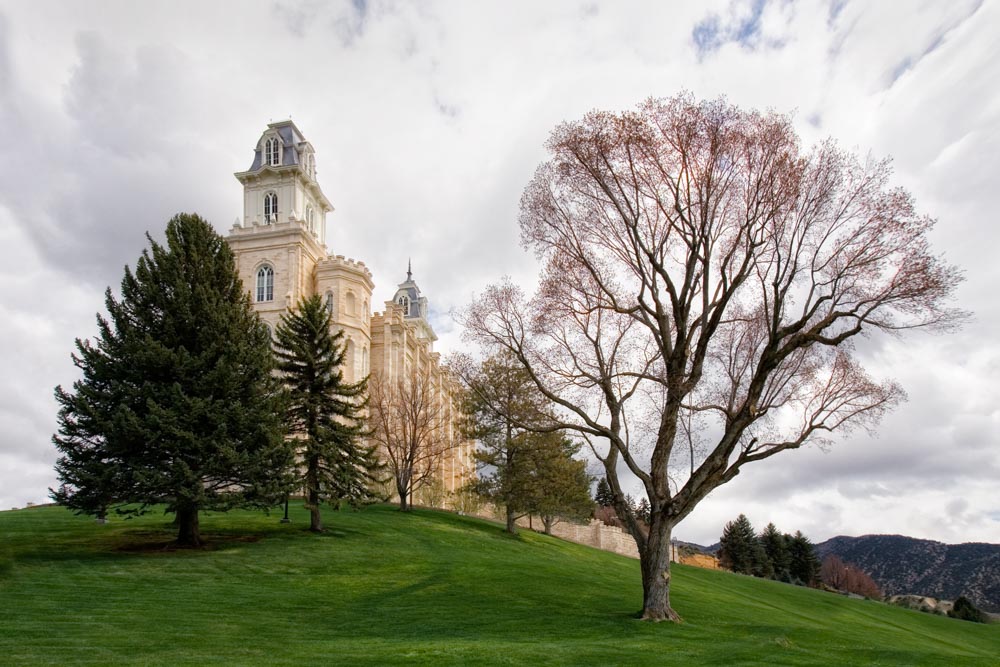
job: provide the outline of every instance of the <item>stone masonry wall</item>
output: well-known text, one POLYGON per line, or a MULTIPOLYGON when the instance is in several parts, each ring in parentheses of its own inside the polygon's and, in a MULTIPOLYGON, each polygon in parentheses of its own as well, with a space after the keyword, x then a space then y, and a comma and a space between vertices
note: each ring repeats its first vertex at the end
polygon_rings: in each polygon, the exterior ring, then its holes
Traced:
MULTIPOLYGON (((607 525, 595 519, 591 519, 588 524, 576 524, 568 522, 559 522, 552 527, 552 535, 565 540, 615 553, 632 558, 639 559, 639 554, 635 542, 631 535, 621 528, 607 525)), ((530 520, 527 516, 517 520, 517 525, 522 528, 536 527, 540 532, 542 525, 541 520, 536 517, 530 520)), ((492 514, 487 510, 479 515, 483 518, 494 520, 503 520, 502 515, 492 514)), ((671 545, 671 561, 679 562, 677 546, 671 545)))

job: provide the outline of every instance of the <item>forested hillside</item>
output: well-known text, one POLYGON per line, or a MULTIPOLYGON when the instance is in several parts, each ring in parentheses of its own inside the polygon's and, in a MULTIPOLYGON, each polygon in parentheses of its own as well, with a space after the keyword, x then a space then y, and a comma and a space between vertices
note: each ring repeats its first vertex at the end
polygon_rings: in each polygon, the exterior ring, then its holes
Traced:
POLYGON ((816 545, 820 558, 832 553, 848 563, 854 564, 873 578, 887 595, 900 594, 918 594, 952 601, 962 594, 983 610, 1000 613, 1000 545, 983 543, 969 543, 954 545, 897 535, 867 535, 859 537, 839 536, 816 545))

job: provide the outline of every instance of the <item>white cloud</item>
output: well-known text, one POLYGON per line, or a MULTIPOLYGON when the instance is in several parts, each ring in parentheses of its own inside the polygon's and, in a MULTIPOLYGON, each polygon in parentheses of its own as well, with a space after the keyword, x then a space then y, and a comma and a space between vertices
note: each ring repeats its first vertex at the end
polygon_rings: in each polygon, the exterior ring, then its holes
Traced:
POLYGON ((241 190, 231 173, 247 168, 253 145, 268 121, 292 116, 318 151, 319 178, 337 210, 328 218, 331 251, 365 260, 375 275, 377 303, 391 296, 412 256, 415 276, 432 304, 443 352, 459 346, 458 330, 446 314, 505 273, 530 287, 537 267, 520 248, 516 220, 521 191, 544 156, 544 143, 553 126, 596 107, 617 110, 685 88, 700 96, 726 95, 737 104, 792 112, 806 143, 833 136, 846 146, 896 158, 897 182, 912 190, 921 209, 938 218, 935 247, 968 272, 960 304, 976 313, 976 320, 957 336, 867 342, 863 351, 876 375, 896 377, 911 399, 881 426, 878 439, 856 434, 825 453, 809 448, 754 466, 711 496, 677 531, 680 537, 711 543, 738 512, 822 539, 838 533, 888 532, 950 540, 1000 540, 1000 509, 992 494, 1000 462, 998 421, 1000 353, 994 334, 1000 321, 993 288, 1000 280, 993 254, 1000 240, 991 196, 1000 153, 1000 62, 994 37, 1000 24, 1000 2, 910 3, 818 2, 607 3, 310 2, 174 3, 119 2, 6 5, 0 16, 0 175, 1 313, 9 337, 0 354, 8 381, 0 391, 0 507, 43 501, 55 453, 49 441, 56 422, 52 387, 73 382, 72 340, 92 335, 106 285, 117 286, 123 265, 134 263, 149 231, 158 236, 170 216, 183 209, 203 213, 223 233, 241 212, 241 190), (695 29, 715 20, 717 39, 699 53, 695 29))

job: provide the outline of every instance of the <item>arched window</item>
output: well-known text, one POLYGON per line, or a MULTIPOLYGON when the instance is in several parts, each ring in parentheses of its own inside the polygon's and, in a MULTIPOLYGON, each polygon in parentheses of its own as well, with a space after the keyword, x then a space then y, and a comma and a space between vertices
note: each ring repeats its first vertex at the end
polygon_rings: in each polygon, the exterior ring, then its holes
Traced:
POLYGON ((334 296, 332 291, 327 291, 325 297, 325 307, 328 313, 332 316, 334 308, 334 296))
POLYGON ((366 299, 363 303, 362 319, 367 322, 369 318, 370 314, 369 308, 369 304, 366 299))
POLYGON ((266 141, 265 148, 265 159, 268 166, 278 166, 280 163, 280 143, 278 137, 272 137, 266 141))
POLYGON ((256 276, 256 302, 265 302, 273 300, 274 286, 274 271, 272 267, 268 265, 263 265, 258 270, 256 276))
POLYGON ((264 195, 264 219, 266 224, 269 224, 277 222, 278 212, 278 202, 276 193, 272 192, 269 192, 264 195))
POLYGON ((396 302, 403 307, 405 316, 410 314, 410 298, 406 295, 400 295, 396 302))
POLYGON ((353 292, 349 291, 346 296, 346 314, 353 316, 357 316, 356 309, 356 300, 353 292))
POLYGON ((362 375, 367 375, 369 371, 369 352, 367 346, 362 348, 362 375))
POLYGON ((306 205, 306 221, 309 231, 315 233, 314 211, 311 205, 306 205))

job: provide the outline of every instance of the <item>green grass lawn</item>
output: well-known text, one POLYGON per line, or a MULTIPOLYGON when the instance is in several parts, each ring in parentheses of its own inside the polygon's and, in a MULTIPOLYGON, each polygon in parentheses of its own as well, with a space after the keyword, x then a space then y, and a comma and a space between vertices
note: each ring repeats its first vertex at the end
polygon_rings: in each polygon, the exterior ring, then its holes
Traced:
POLYGON ((393 664, 725 664, 1000 665, 1000 625, 983 626, 732 574, 675 566, 672 601, 686 622, 680 625, 643 623, 632 618, 642 603, 637 561, 539 535, 505 536, 498 525, 434 511, 401 514, 390 507, 327 513, 328 534, 306 533, 307 512, 293 507, 292 525, 278 524, 278 516, 240 512, 203 516, 202 527, 211 547, 193 552, 161 549, 174 535, 167 516, 158 515, 101 525, 53 506, 0 513, 0 664, 393 664))

